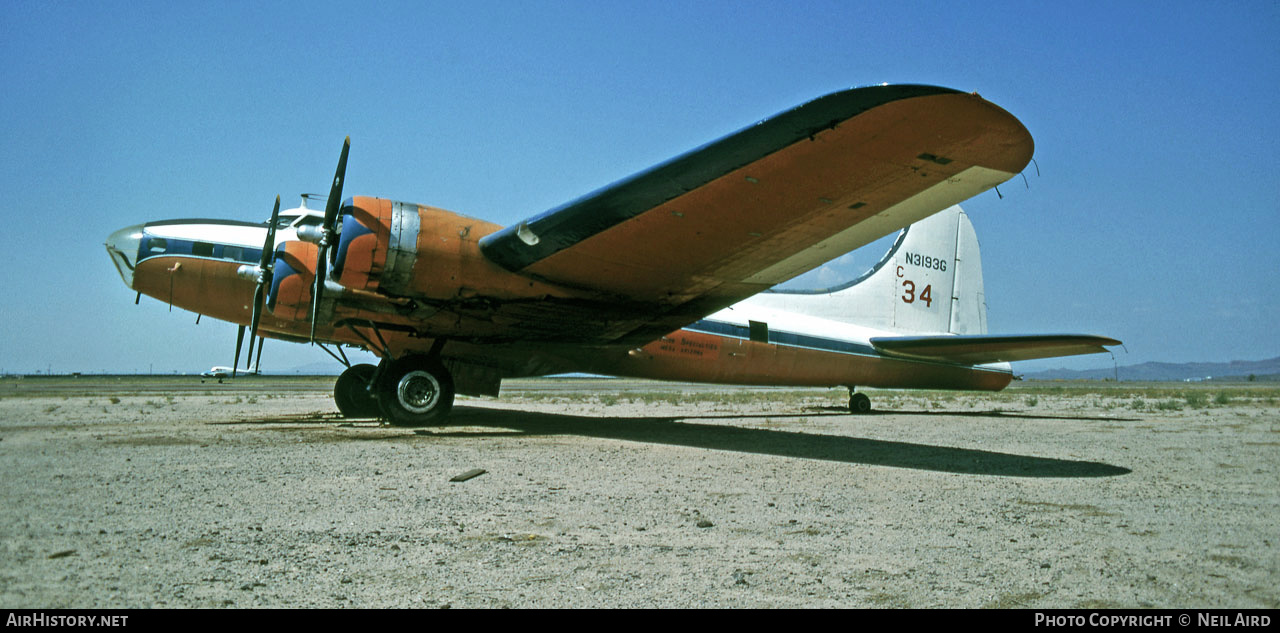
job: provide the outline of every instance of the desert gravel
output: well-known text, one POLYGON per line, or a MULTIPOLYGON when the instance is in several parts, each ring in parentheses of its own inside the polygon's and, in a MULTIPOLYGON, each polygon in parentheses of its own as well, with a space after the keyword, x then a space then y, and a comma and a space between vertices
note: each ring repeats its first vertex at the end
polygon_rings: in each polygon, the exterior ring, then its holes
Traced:
POLYGON ((196 384, 170 391, 88 388, 27 394, 6 379, 0 397, 0 604, 7 608, 100 607, 1062 607, 1275 608, 1280 606, 1280 411, 1273 397, 1233 397, 1229 403, 1150 401, 1131 395, 919 395, 873 392, 877 413, 853 417, 838 408, 840 394, 814 391, 652 392, 609 382, 578 395, 536 387, 496 400, 460 398, 451 426, 414 430, 341 420, 324 386, 280 391, 243 380, 234 385, 196 384))

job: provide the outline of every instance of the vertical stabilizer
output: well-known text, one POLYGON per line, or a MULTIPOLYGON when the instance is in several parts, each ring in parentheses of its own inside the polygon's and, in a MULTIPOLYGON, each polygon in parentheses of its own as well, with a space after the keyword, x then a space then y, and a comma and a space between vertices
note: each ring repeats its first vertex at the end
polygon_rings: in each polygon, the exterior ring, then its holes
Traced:
POLYGON ((958 334, 984 334, 988 333, 986 306, 980 253, 976 233, 966 214, 959 207, 955 207, 958 213, 955 264, 956 273, 952 295, 951 320, 948 332, 958 334))
POLYGON ((980 334, 987 333, 985 299, 978 242, 972 225, 960 206, 954 206, 905 228, 886 255, 870 270, 847 284, 817 291, 770 290, 748 300, 749 304, 894 332, 980 334))

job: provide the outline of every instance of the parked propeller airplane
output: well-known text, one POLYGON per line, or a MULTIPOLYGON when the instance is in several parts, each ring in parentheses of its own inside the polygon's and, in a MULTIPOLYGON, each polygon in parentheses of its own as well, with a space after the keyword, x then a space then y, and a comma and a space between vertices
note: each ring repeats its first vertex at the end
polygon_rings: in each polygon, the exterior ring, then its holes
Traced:
POLYGON ((841 91, 813 100, 513 226, 504 227, 434 207, 360 196, 342 200, 349 141, 344 144, 324 213, 303 207, 281 213, 279 198, 267 224, 214 220, 170 220, 131 226, 113 233, 105 244, 126 285, 144 295, 239 325, 235 365, 248 327, 251 359, 254 338, 316 343, 349 366, 336 381, 334 396, 339 410, 348 417, 380 417, 410 427, 443 421, 458 394, 496 396, 505 378, 573 372, 729 384, 847 386, 852 411, 868 411, 871 401, 854 387, 1000 390, 1012 380, 1009 361, 1105 351, 1118 340, 1086 335, 988 335, 977 240, 958 203, 1018 175, 1031 159, 1034 141, 1018 119, 975 94, 922 85, 883 85, 841 91), (813 292, 771 290, 774 286, 899 229, 899 239, 876 267, 850 285, 813 292), (341 345, 366 349, 382 359, 378 366, 346 363, 341 345))
POLYGON ((256 375, 259 373, 257 369, 239 369, 235 367, 219 366, 213 366, 208 370, 201 373, 201 377, 224 378, 233 377, 238 374, 245 375, 256 375))

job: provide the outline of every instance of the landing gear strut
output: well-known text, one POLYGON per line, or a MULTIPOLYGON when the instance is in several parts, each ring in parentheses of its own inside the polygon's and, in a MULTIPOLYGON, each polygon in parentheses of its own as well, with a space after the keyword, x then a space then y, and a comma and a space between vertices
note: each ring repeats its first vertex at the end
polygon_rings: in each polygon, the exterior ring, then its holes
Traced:
POLYGON ((863 414, 871 411, 871 402, 868 396, 863 393, 858 393, 850 391, 849 408, 852 414, 863 414))
POLYGON ((408 355, 392 361, 384 360, 372 389, 381 413, 391 424, 399 426, 422 426, 443 421, 452 408, 455 393, 453 379, 447 368, 436 358, 423 355, 408 355))

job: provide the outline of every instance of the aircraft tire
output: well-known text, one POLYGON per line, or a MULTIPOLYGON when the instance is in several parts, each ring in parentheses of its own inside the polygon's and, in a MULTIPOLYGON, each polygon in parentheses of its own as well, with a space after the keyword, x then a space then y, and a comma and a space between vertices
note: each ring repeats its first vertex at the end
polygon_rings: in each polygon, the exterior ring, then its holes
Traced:
POLYGON ((871 402, 868 396, 862 393, 854 393, 850 395, 849 408, 852 414, 864 414, 871 411, 871 402))
POLYGON ((369 364, 358 364, 348 368, 338 377, 334 390, 334 397, 336 405, 343 416, 347 418, 373 418, 380 417, 381 413, 377 399, 368 388, 370 382, 376 370, 376 366, 369 364))
POLYGON ((401 357, 387 364, 374 388, 383 417, 396 426, 416 427, 442 423, 447 417, 452 407, 455 393, 453 380, 448 370, 437 360, 419 355, 401 357))

